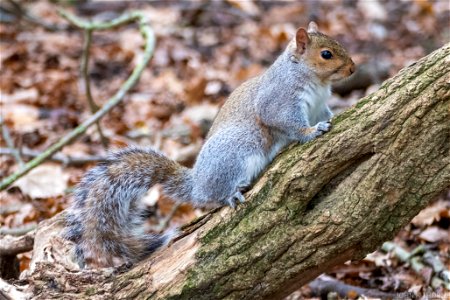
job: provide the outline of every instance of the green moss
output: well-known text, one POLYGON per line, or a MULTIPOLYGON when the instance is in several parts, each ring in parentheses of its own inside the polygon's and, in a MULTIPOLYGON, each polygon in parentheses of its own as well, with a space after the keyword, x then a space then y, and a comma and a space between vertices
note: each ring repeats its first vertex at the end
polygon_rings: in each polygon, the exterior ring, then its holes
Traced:
POLYGON ((359 109, 360 108, 364 106, 365 104, 369 103, 371 99, 370 97, 365 97, 367 98, 364 98, 357 102, 359 103, 356 103, 355 108, 359 109))
POLYGON ((370 102, 371 102, 372 98, 373 97, 368 96, 368 97, 363 98, 352 108, 350 108, 341 113, 333 118, 333 122, 332 122, 334 126, 338 125, 340 123, 345 120, 349 118, 359 109, 370 102))
POLYGON ((349 118, 355 111, 354 107, 341 113, 333 118, 332 123, 335 126, 342 122, 343 121, 349 118))
POLYGON ((96 289, 93 287, 89 287, 91 288, 86 289, 85 293, 84 291, 85 295, 89 296, 92 296, 96 294, 96 289))

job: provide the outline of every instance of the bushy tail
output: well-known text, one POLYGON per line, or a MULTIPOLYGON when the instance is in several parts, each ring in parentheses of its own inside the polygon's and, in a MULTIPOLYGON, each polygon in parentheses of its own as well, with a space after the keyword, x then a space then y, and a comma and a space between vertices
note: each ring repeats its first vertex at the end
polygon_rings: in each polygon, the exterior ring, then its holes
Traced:
POLYGON ((100 164, 86 173, 76 190, 73 203, 66 213, 66 226, 65 237, 76 243, 76 255, 81 265, 87 265, 91 267, 104 267, 115 266, 125 263, 133 263, 140 260, 158 248, 170 241, 174 233, 170 232, 162 235, 147 234, 142 230, 145 217, 145 207, 140 200, 153 184, 162 184, 164 192, 178 201, 190 201, 192 187, 190 170, 169 159, 163 155, 151 149, 128 148, 124 150, 110 154, 106 162, 100 164))

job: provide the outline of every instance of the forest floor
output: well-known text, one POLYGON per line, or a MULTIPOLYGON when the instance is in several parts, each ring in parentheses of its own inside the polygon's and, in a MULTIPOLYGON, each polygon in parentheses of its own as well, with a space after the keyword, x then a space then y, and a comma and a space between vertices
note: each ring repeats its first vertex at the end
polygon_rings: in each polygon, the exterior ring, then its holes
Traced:
MULTIPOLYGON (((108 21, 127 10, 138 10, 148 16, 157 37, 156 48, 151 62, 124 101, 101 120, 101 127, 109 148, 120 148, 129 145, 153 146, 186 166, 192 165, 215 115, 229 94, 244 81, 263 72, 284 48, 298 26, 306 26, 310 20, 317 21, 320 30, 339 40, 348 50, 356 64, 365 72, 353 83, 337 87, 329 103, 334 113, 339 113, 379 87, 382 81, 450 40, 450 6, 448 0, 434 1, 363 1, 351 0, 331 1, 274 2, 230 1, 200 2, 91 1, 70 2, 62 1, 17 1, 29 17, 12 8, 10 1, 0 3, 0 51, 1 55, 0 86, 0 101, 3 135, 8 130, 15 148, 20 150, 23 162, 43 151, 91 115, 80 70, 80 62, 83 51, 83 32, 71 26, 57 14, 56 7, 62 7, 82 17, 108 21), (58 25, 55 31, 47 30, 48 25, 58 25)), ((332 281, 335 290, 343 289, 345 284, 373 291, 381 291, 395 295, 403 292, 404 299, 423 298, 450 299, 450 292, 442 286, 438 272, 433 271, 433 260, 440 261, 448 271, 450 263, 450 191, 434 201, 394 238, 394 245, 414 254, 402 258, 399 251, 378 250, 360 261, 347 263, 334 268, 326 274, 338 281, 332 281)), ((86 170, 94 165, 96 160, 104 158, 106 151, 96 126, 92 126, 84 135, 65 147, 59 155, 59 161, 45 162, 17 181, 8 190, 0 192, 0 236, 7 234, 20 235, 34 229, 39 222, 52 216, 66 208, 72 196, 71 192, 86 170)), ((131 24, 112 31, 94 31, 90 53, 89 76, 94 100, 100 107, 119 88, 143 53, 142 38, 136 26, 131 24)), ((179 226, 205 212, 187 205, 175 205, 156 191, 144 198, 152 213, 147 224, 150 231, 161 231, 169 227, 179 226)), ((11 155, 6 140, 2 137, 0 145, 0 179, 20 168, 20 160, 11 155)), ((314 285, 300 287, 289 299, 308 299, 320 296, 314 285)), ((31 251, 19 255, 21 272, 28 267, 31 251)), ((356 298, 358 294, 352 286, 346 293, 348 298, 356 298)))

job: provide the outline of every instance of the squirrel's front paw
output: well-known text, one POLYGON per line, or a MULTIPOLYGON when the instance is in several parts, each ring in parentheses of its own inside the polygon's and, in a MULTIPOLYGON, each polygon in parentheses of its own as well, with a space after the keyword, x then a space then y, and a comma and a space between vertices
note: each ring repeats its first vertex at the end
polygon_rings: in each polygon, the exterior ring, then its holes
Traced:
POLYGON ((320 134, 322 134, 331 130, 332 125, 331 125, 330 121, 324 121, 317 123, 315 126, 318 132, 320 132, 320 134))

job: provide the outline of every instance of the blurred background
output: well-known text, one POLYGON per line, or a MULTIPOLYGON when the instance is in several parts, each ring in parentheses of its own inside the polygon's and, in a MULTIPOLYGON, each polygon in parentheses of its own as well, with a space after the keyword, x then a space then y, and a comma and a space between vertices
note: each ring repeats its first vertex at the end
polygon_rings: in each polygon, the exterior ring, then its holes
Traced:
MULTIPOLYGON (((102 21, 116 17, 127 11, 138 10, 148 17, 157 37, 156 48, 152 60, 143 73, 138 83, 119 105, 101 120, 100 124, 109 149, 130 145, 153 146, 186 166, 192 165, 215 115, 230 93, 244 81, 263 72, 277 57, 300 26, 306 27, 309 21, 317 22, 321 31, 335 38, 347 48, 359 69, 352 79, 334 86, 334 93, 329 103, 334 112, 338 113, 377 89, 382 82, 410 64, 450 41, 450 4, 448 0, 424 1, 337 0, 333 1, 179 1, 38 1, 2 0, 0 4, 0 106, 3 125, 0 147, 0 177, 3 178, 17 170, 21 163, 37 155, 92 115, 86 96, 86 89, 80 71, 84 34, 58 15, 56 9, 63 8, 83 18, 102 21), (5 139, 5 131, 10 137, 15 149, 21 153, 21 158, 15 158, 5 139)), ((105 157, 106 151, 97 128, 92 125, 84 135, 66 147, 50 161, 40 165, 6 191, 1 192, 0 234, 23 234, 35 227, 38 222, 54 215, 66 207, 71 198, 71 191, 86 170, 105 157)), ((136 25, 130 24, 113 30, 94 31, 90 51, 89 76, 93 98, 100 107, 114 94, 129 75, 143 54, 142 38, 136 25)), ((344 264, 328 273, 343 282, 393 293, 409 291, 419 295, 435 290, 429 278, 416 273, 392 254, 377 252, 360 262, 344 264)), ((449 194, 443 195, 399 234, 395 242, 410 250, 423 244, 436 252, 448 266, 450 241, 448 237, 450 200, 449 194)), ((150 210, 149 230, 160 231, 171 226, 178 226, 205 212, 186 205, 175 205, 156 190, 145 198, 150 210)), ((314 297, 311 287, 300 288, 290 299, 314 297)), ((20 254, 20 270, 26 269, 31 253, 20 254)))

